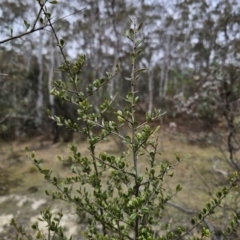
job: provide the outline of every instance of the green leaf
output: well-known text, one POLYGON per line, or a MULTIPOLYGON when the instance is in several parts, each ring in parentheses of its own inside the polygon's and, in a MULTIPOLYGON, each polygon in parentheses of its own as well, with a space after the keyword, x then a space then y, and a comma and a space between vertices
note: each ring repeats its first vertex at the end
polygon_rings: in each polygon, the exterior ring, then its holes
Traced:
MULTIPOLYGON (((135 104, 138 103, 139 97, 138 95, 136 98, 135 96, 134 102, 135 104)), ((135 124, 138 125, 138 124, 139 123, 135 124)), ((136 125, 136 127, 137 127, 137 126, 136 125)))
POLYGON ((132 52, 130 55, 130 58, 132 61, 136 59, 136 54, 132 52))
POLYGON ((132 94, 133 96, 132 92, 130 92, 126 95, 126 99, 130 101, 132 101, 132 94))
POLYGON ((129 30, 129 36, 132 40, 134 37, 134 31, 131 27, 129 30))
POLYGON ((196 221, 193 217, 190 221, 192 225, 195 225, 196 221))
POLYGON ((147 70, 144 68, 140 69, 135 70, 135 73, 137 73, 147 70))
POLYGON ((132 168, 131 171, 135 176, 136 174, 136 169, 134 168, 132 168))
POLYGON ((62 39, 60 39, 59 43, 61 47, 63 47, 65 43, 66 42, 62 39))
POLYGON ((207 212, 207 208, 203 208, 203 213, 206 214, 207 212))
MULTIPOLYGON (((144 49, 139 49, 138 51, 137 49, 136 55, 139 55, 143 50, 144 49)), ((138 46, 137 43, 136 46, 138 46)))
POLYGON ((176 187, 176 192, 178 192, 182 190, 182 188, 180 184, 179 183, 176 187))
POLYGON ((41 24, 44 24, 44 21, 42 17, 40 17, 39 20, 41 24))
POLYGON ((24 24, 26 28, 27 31, 28 29, 30 26, 30 25, 24 18, 24 24))
POLYGON ((52 18, 51 17, 51 13, 46 12, 45 14, 48 19, 52 18))
POLYGON ((143 22, 141 22, 138 27, 137 30, 137 31, 141 30, 143 26, 143 22))
POLYGON ((117 113, 118 115, 122 115, 122 111, 120 110, 118 110, 117 113))
POLYGON ((51 1, 48 3, 53 4, 58 4, 58 1, 54 0, 56 1, 51 1))
POLYGON ((133 222, 136 218, 137 217, 137 213, 133 213, 130 217, 130 218, 133 222))
POLYGON ((203 228, 202 236, 208 237, 212 234, 210 234, 210 230, 204 227, 203 228))
POLYGON ((216 194, 219 199, 222 197, 222 192, 219 192, 216 194))
POLYGON ((120 116, 117 116, 118 121, 121 123, 125 122, 125 119, 120 116))
POLYGON ((38 239, 41 239, 42 238, 42 234, 38 231, 36 235, 37 240, 38 239))
POLYGON ((117 73, 120 72, 121 68, 120 70, 120 65, 118 64, 116 64, 116 71, 117 73))
POLYGON ((32 229, 36 230, 37 229, 37 225, 35 224, 33 224, 32 227, 32 229))
POLYGON ((147 207, 143 207, 141 210, 142 213, 149 213, 149 208, 147 207))
POLYGON ((179 156, 176 156, 176 159, 179 163, 181 160, 179 156))
POLYGON ((10 36, 12 37, 13 33, 13 28, 11 27, 9 28, 10 32, 10 36))
POLYGON ((142 42, 142 40, 137 40, 135 44, 137 48, 142 42))
POLYGON ((159 126, 157 126, 153 133, 153 134, 157 132, 160 128, 160 124, 159 126))
POLYGON ((143 176, 141 175, 139 175, 137 180, 140 184, 142 182, 143 178, 143 176))

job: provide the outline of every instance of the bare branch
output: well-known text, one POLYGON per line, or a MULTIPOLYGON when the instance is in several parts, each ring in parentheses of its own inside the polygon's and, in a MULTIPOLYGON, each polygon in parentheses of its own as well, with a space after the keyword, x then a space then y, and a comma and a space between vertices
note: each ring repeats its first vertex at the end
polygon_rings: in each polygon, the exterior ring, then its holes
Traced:
MULTIPOLYGON (((59 47, 61 54, 68 69, 69 74, 70 74, 72 78, 73 76, 72 71, 70 66, 67 60, 66 54, 63 51, 63 46, 61 44, 59 39, 53 26, 53 22, 52 24, 51 19, 43 7, 44 5, 39 2, 38 2, 41 7, 41 8, 43 11, 43 12, 47 19, 49 25, 57 42, 57 46, 59 47)), ((75 87, 77 91, 77 87, 75 83, 75 87)))
POLYGON ((167 204, 174 207, 175 208, 182 211, 183 212, 187 213, 188 214, 197 214, 198 212, 191 209, 186 208, 179 205, 170 201, 168 201, 167 204))
POLYGON ((0 118, 0 123, 2 123, 6 120, 7 120, 10 115, 9 113, 8 115, 4 117, 1 119, 0 118))
POLYGON ((68 17, 76 14, 80 12, 84 9, 86 9, 86 7, 83 8, 72 13, 62 17, 53 22, 52 21, 52 25, 53 25, 58 22, 68 17))
POLYGON ((16 35, 17 36, 10 37, 1 41, 0 40, 0 44, 2 44, 13 40, 16 39, 20 38, 26 35, 28 35, 32 33, 37 31, 42 30, 50 25, 47 24, 43 26, 38 28, 32 29, 30 31, 16 35))
MULTIPOLYGON (((174 207, 175 208, 187 214, 193 215, 191 214, 197 214, 198 212, 191 209, 187 208, 184 207, 174 203, 170 201, 168 201, 167 204, 174 207)), ((206 219, 205 217, 204 222, 207 226, 211 232, 214 232, 214 228, 213 226, 208 219, 206 219)), ((214 235, 212 235, 212 239, 214 240, 218 240, 216 236, 214 235)))
POLYGON ((214 160, 213 157, 211 159, 213 163, 213 171, 217 173, 219 173, 225 177, 227 180, 228 175, 229 174, 225 171, 221 169, 217 168, 218 160, 214 160))
POLYGON ((39 19, 41 14, 44 10, 43 8, 46 3, 46 1, 42 4, 39 3, 40 7, 40 9, 35 20, 33 25, 31 29, 32 30, 26 31, 28 32, 21 33, 15 36, 12 36, 3 40, 0 41, 0 45, 1 44, 17 39, 22 37, 33 33, 38 31, 43 30, 47 27, 51 27, 52 29, 52 25, 53 25, 58 22, 62 20, 63 19, 80 12, 81 11, 87 7, 85 7, 72 13, 62 17, 58 19, 50 24, 49 23, 37 28, 36 29, 36 25, 39 19))
MULTIPOLYGON (((43 10, 43 8, 41 7, 35 20, 31 30, 34 30, 38 21, 43 10)), ((43 7, 46 3, 46 0, 43 4, 43 7)))
POLYGON ((9 41, 13 41, 12 40, 20 38, 26 35, 28 35, 34 32, 42 30, 50 25, 46 24, 45 25, 38 28, 35 28, 40 16, 44 6, 46 4, 46 0, 41 6, 40 10, 39 11, 32 27, 31 30, 24 33, 21 33, 15 36, 12 36, 8 38, 1 41, 0 40, 0 44, 2 44, 9 41))

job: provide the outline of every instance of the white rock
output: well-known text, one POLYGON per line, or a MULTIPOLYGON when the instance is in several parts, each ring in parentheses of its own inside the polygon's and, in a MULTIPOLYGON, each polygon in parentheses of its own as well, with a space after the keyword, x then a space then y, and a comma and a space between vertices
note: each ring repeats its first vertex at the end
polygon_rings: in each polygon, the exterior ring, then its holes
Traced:
POLYGON ((174 122, 170 122, 169 124, 169 128, 172 129, 176 129, 177 128, 177 124, 174 122))
POLYGON ((32 204, 31 207, 33 210, 37 210, 39 207, 47 202, 46 199, 42 199, 36 200, 34 199, 32 204))
POLYGON ((4 231, 4 227, 6 226, 9 226, 10 224, 10 222, 13 217, 13 215, 11 214, 2 214, 4 215, 0 215, 0 232, 3 232, 4 231))
MULTIPOLYGON (((66 236, 76 235, 78 234, 79 226, 77 222, 78 221, 78 217, 76 214, 70 213, 64 213, 64 214, 60 222, 60 224, 62 227, 66 236)), ((48 233, 47 224, 46 222, 39 221, 38 218, 41 218, 41 215, 37 215, 32 217, 31 216, 30 222, 33 223, 38 222, 38 226, 41 231, 46 235, 48 233)), ((57 211, 58 210, 54 209, 50 211, 52 212, 54 216, 57 212, 57 211)))

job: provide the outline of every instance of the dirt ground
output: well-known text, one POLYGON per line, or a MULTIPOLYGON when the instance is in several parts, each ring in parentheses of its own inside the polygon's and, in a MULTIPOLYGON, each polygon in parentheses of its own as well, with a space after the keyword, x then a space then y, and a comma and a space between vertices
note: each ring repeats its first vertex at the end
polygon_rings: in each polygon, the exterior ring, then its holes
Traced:
MULTIPOLYGON (((61 209, 67 213, 62 223, 67 234, 79 237, 75 239, 82 239, 81 234, 85 227, 80 225, 73 206, 58 201, 54 201, 45 195, 45 190, 54 189, 43 177, 37 170, 28 156, 25 151, 25 147, 29 147, 29 151, 35 151, 37 158, 41 158, 45 167, 51 169, 56 176, 66 176, 71 172, 56 157, 61 156, 62 158, 67 157, 70 151, 67 144, 62 142, 55 144, 50 140, 41 136, 29 140, 9 142, 0 142, 0 151, 0 239, 14 239, 15 233, 9 224, 13 216, 18 223, 23 225, 28 229, 39 216, 39 212, 47 206, 49 206, 55 211, 61 209)), ((170 202, 165 219, 168 223, 185 221, 189 221, 190 217, 185 211, 179 212, 178 205, 187 210, 201 211, 203 206, 210 198, 213 193, 217 191, 221 185, 227 183, 227 179, 215 172, 213 165, 217 162, 217 168, 222 169, 226 172, 230 171, 227 165, 221 159, 221 154, 211 142, 211 137, 203 135, 208 133, 197 133, 189 132, 182 133, 177 126, 172 127, 170 124, 164 127, 160 134, 159 143, 161 154, 159 161, 168 161, 172 163, 176 162, 176 156, 186 159, 178 165, 174 171, 174 177, 167 177, 164 183, 164 188, 170 192, 174 192, 177 184, 182 184, 183 190, 170 202), (202 144, 205 137, 205 144, 202 144)), ((114 154, 119 154, 119 146, 112 138, 98 145, 97 152, 105 151, 114 154)), ((83 155, 88 155, 88 146, 87 142, 82 142, 76 137, 74 141, 83 155)), ((231 198, 237 194, 237 192, 232 192, 231 198)), ((218 217, 222 214, 220 210, 218 217)), ((143 162, 141 167, 145 167, 143 162)))

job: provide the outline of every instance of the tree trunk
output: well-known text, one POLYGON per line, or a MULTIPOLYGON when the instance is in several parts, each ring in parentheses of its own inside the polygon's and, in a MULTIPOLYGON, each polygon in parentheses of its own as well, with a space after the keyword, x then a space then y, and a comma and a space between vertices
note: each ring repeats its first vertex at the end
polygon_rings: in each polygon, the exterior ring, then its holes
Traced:
POLYGON ((149 97, 148 108, 148 112, 151 113, 152 113, 153 107, 153 83, 154 85, 153 80, 153 70, 152 68, 148 74, 149 75, 148 78, 149 79, 148 84, 149 97))
POLYGON ((43 102, 43 95, 42 91, 43 85, 43 64, 42 57, 43 39, 43 31, 39 31, 39 39, 38 63, 39 69, 37 93, 36 111, 36 120, 35 120, 37 128, 42 126, 42 120, 43 102))
POLYGON ((55 62, 54 55, 53 38, 53 36, 51 36, 49 40, 50 40, 49 48, 50 60, 49 70, 48 81, 48 88, 49 98, 50 112, 52 116, 55 115, 54 102, 54 96, 51 94, 50 93, 52 88, 51 85, 53 79, 54 73, 54 66, 55 62))

